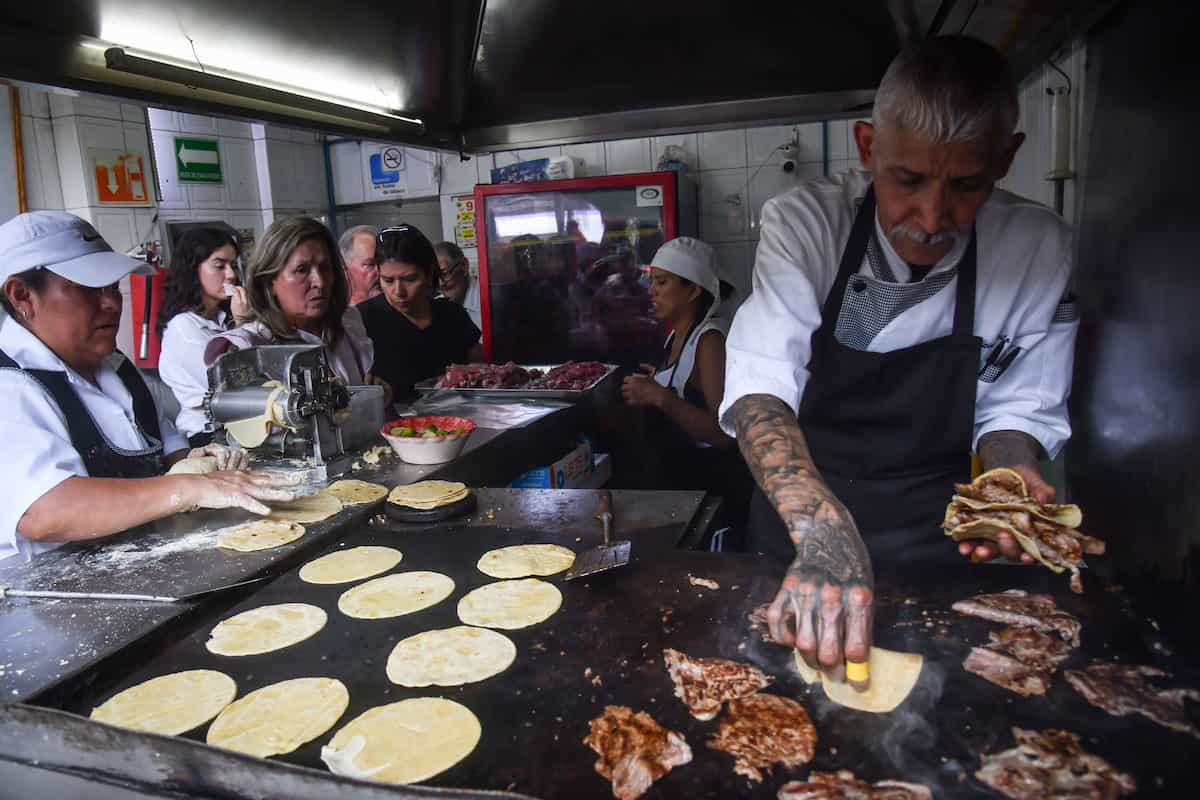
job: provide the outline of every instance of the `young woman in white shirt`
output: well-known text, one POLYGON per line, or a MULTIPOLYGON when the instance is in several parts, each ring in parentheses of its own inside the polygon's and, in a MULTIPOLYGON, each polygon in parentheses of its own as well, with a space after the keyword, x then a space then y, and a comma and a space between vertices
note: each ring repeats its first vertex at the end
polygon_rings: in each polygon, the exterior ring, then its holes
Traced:
POLYGON ((190 230, 183 234, 178 242, 166 282, 163 304, 159 317, 161 348, 158 368, 161 379, 170 387, 180 406, 175 427, 195 448, 211 442, 212 434, 204 432, 206 420, 201 404, 208 387, 204 351, 212 337, 248 320, 249 311, 244 289, 239 286, 235 267, 239 252, 236 240, 224 229, 211 227, 190 230))

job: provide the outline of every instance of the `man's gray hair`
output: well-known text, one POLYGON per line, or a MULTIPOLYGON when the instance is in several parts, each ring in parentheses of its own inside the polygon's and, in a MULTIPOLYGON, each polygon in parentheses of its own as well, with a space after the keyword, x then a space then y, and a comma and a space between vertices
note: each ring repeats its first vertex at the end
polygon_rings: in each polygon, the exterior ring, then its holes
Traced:
POLYGON ((468 263, 468 260, 460 247, 455 243, 447 241, 443 241, 434 245, 435 252, 440 256, 447 258, 454 265, 460 265, 468 263))
POLYGON ((375 227, 368 225, 358 225, 348 229, 340 235, 338 242, 338 246, 344 261, 348 263, 353 252, 354 242, 355 238, 360 235, 368 235, 373 238, 377 235, 377 231, 375 227))
POLYGON ((967 36, 949 35, 934 37, 907 47, 898 54, 884 74, 874 100, 873 123, 878 127, 896 126, 938 144, 961 142, 989 138, 1005 146, 1017 123, 1019 110, 1016 84, 1002 55, 988 44, 967 36))

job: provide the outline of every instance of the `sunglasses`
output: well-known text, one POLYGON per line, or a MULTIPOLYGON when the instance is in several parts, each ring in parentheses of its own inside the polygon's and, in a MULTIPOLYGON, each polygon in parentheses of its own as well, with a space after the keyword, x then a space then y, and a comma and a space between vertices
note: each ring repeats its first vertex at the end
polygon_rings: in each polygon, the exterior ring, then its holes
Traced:
POLYGON ((377 244, 384 244, 416 230, 408 225, 399 225, 385 228, 379 231, 377 235, 377 244))

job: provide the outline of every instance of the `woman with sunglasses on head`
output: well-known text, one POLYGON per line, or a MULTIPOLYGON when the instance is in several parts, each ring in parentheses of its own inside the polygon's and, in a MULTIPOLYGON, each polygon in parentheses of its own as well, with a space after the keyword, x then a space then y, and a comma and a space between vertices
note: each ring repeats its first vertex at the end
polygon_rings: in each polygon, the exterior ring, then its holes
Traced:
POLYGON ((269 226, 254 251, 246 270, 246 290, 251 320, 237 328, 218 334, 205 349, 205 361, 210 365, 226 351, 274 344, 303 344, 324 345, 330 369, 347 385, 381 384, 388 391, 387 385, 375 378, 371 372, 375 354, 357 308, 349 305, 349 285, 336 243, 330 231, 319 221, 304 216, 278 220, 269 226))
POLYGON ((419 381, 439 376, 449 364, 483 361, 479 329, 461 306, 449 299, 435 296, 439 281, 439 264, 433 245, 417 228, 406 224, 381 230, 377 238, 376 257, 382 294, 357 306, 377 353, 376 372, 393 386, 398 401, 415 397, 414 386, 419 381))
POLYGON ((45 211, 21 214, 0 226, 0 305, 7 315, 0 327, 0 437, 9 450, 0 462, 0 482, 6 495, 0 506, 0 560, 20 553, 27 558, 66 542, 97 539, 193 508, 242 508, 261 515, 270 512, 265 502, 291 499, 287 478, 246 472, 246 452, 213 444, 190 450, 156 401, 136 367, 115 349, 123 302, 119 284, 127 275, 149 273, 149 265, 113 252, 91 225, 70 213, 45 211), (189 457, 212 457, 217 470, 206 474, 164 474, 167 468, 189 457))
POLYGON ((158 323, 161 346, 158 368, 160 378, 173 392, 180 406, 175 425, 194 448, 212 440, 212 434, 203 432, 207 420, 201 405, 208 386, 204 352, 212 337, 249 320, 249 311, 245 290, 240 286, 235 268, 239 252, 238 244, 231 234, 220 228, 207 227, 189 230, 181 236, 175 247, 171 268, 167 276, 163 304, 158 323))

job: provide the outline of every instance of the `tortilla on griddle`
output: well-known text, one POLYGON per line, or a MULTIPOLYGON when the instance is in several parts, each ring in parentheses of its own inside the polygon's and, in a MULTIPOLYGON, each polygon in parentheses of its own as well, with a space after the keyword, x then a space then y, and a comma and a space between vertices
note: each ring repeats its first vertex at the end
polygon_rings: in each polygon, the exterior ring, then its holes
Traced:
POLYGON ((872 645, 868 661, 870 677, 869 687, 864 691, 858 691, 848 683, 832 681, 827 675, 808 666, 798 652, 793 653, 796 665, 803 679, 810 684, 815 683, 818 677, 828 698, 838 704, 852 709, 876 713, 888 713, 900 705, 908 696, 916 684, 923 666, 923 658, 920 654, 894 651, 872 645))
POLYGON ((431 510, 457 502, 468 496, 469 490, 464 483, 435 480, 428 480, 406 485, 395 486, 388 494, 388 502, 409 508, 421 510, 431 510))

